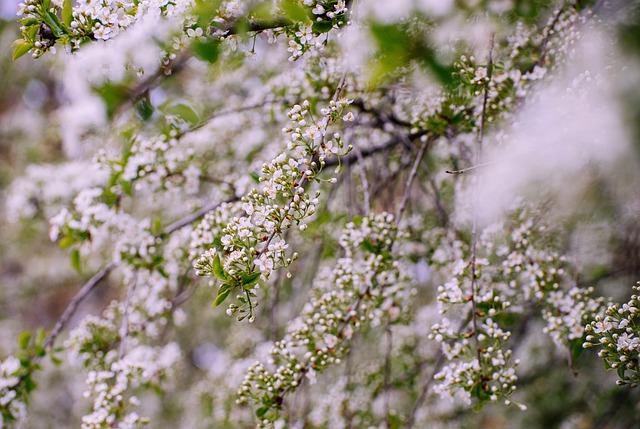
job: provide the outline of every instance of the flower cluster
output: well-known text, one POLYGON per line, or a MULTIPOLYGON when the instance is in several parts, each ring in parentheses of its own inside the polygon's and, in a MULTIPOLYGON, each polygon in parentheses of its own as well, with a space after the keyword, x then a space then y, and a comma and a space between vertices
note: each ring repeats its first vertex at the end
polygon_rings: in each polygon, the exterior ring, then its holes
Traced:
POLYGON ((348 9, 345 0, 299 0, 306 8, 310 8, 313 18, 306 21, 299 22, 292 26, 284 29, 289 40, 287 51, 291 54, 288 61, 294 61, 298 59, 308 51, 313 55, 317 55, 323 48, 328 39, 327 33, 333 29, 336 29, 346 24, 348 17, 348 9))
POLYGON ((151 320, 158 314, 129 314, 127 337, 123 338, 121 328, 118 323, 127 309, 115 302, 104 312, 103 318, 88 316, 71 333, 66 345, 74 356, 88 369, 86 384, 88 389, 83 395, 88 398, 92 398, 92 412, 82 418, 82 429, 98 429, 115 427, 123 429, 136 428, 149 421, 130 409, 140 404, 139 400, 131 394, 132 390, 140 386, 160 388, 161 381, 172 375, 174 365, 180 360, 180 348, 174 343, 156 347, 140 344, 142 339, 159 335, 158 329, 145 326, 144 320, 150 320, 149 325, 155 325, 151 320), (126 341, 129 347, 120 346, 120 351, 115 346, 126 341))
POLYGON ((12 356, 10 356, 0 363, 0 427, 3 427, 4 423, 8 423, 22 420, 26 414, 25 404, 21 398, 17 397, 16 387, 21 381, 20 376, 21 364, 20 360, 12 356))
MULTIPOLYGON (((599 315, 589 324, 585 328, 587 335, 583 347, 588 348, 596 346, 602 348, 597 354, 603 360, 606 369, 616 369, 619 379, 617 385, 629 385, 634 388, 640 385, 639 361, 640 357, 640 317, 638 308, 640 303, 639 295, 633 294, 628 302, 622 305, 614 304, 609 305, 604 315, 599 315)), ((636 291, 640 291, 640 281, 632 288, 636 291)))
POLYGON ((239 403, 253 402, 259 405, 256 414, 259 420, 259 427, 268 427, 281 418, 280 410, 285 396, 293 391, 306 380, 311 384, 315 384, 317 375, 331 365, 338 364, 348 352, 350 341, 355 333, 369 326, 379 326, 383 321, 392 322, 398 320, 403 303, 402 292, 405 288, 405 280, 399 270, 399 265, 391 253, 391 248, 398 235, 393 216, 385 213, 362 218, 360 224, 349 223, 340 239, 345 255, 325 278, 319 278, 311 292, 312 299, 306 303, 300 316, 289 324, 286 337, 274 344, 267 363, 257 362, 251 366, 239 390, 239 403))
POLYGON ((31 50, 33 57, 38 57, 48 50, 55 52, 54 44, 60 43, 76 51, 81 43, 91 40, 108 40, 113 38, 136 22, 146 17, 183 17, 193 6, 193 0, 165 0, 121 1, 85 0, 76 2, 57 0, 27 0, 20 4, 17 14, 21 17, 20 21, 23 40, 19 42, 16 53, 23 54, 31 50))
POLYGON ((86 381, 88 389, 83 396, 93 398, 92 412, 82 417, 82 429, 105 429, 109 428, 128 429, 140 428, 143 424, 148 423, 148 419, 141 417, 130 408, 141 404, 136 396, 127 396, 127 392, 131 389, 143 385, 152 385, 159 386, 163 379, 171 375, 171 367, 180 359, 180 352, 178 346, 172 343, 162 348, 155 348, 147 346, 138 346, 130 350, 125 356, 111 363, 107 370, 92 370, 88 373, 86 381))
MULTIPOLYGON (((248 317, 251 322, 255 319, 254 308, 257 304, 255 300, 258 279, 267 280, 274 269, 287 267, 296 257, 295 252, 290 258, 285 254, 288 246, 283 233, 295 224, 303 231, 307 228, 306 220, 314 214, 320 192, 310 193, 304 188, 309 182, 320 181, 318 177, 325 165, 325 159, 330 156, 343 156, 350 148, 345 151, 340 134, 334 133, 330 141, 327 135, 329 125, 339 120, 343 109, 349 104, 348 100, 331 100, 328 108, 321 109, 322 119, 315 121, 308 102, 293 106, 288 115, 295 126, 282 130, 291 137, 287 144, 287 150, 262 167, 262 175, 259 180, 263 184, 260 190, 253 188, 240 202, 245 215, 233 218, 221 231, 220 244, 224 253, 214 248, 207 250, 193 264, 199 276, 214 276, 223 281, 214 304, 219 306, 236 287, 244 293, 238 297, 241 306, 232 303, 228 308, 227 314, 239 313, 239 320, 248 317)), ((336 179, 328 179, 333 184, 336 179)), ((348 113, 345 118, 350 119, 348 113)))
POLYGON ((523 312, 533 303, 542 306, 542 317, 547 324, 544 330, 560 346, 568 346, 571 341, 582 338, 584 324, 600 311, 602 299, 592 299, 593 289, 582 289, 574 286, 567 290, 565 286, 571 281, 566 274, 568 267, 566 259, 555 250, 554 235, 539 219, 540 214, 528 206, 514 210, 510 224, 501 223, 488 226, 480 234, 475 254, 470 257, 470 245, 450 235, 432 254, 433 263, 451 272, 451 278, 438 288, 440 312, 444 314, 454 312, 464 315, 458 326, 447 318, 433 325, 430 337, 441 343, 443 353, 449 362, 434 378, 440 381, 436 388, 438 392, 461 398, 468 402, 475 398, 480 403, 504 398, 507 404, 513 403, 507 398, 515 389, 517 360, 510 364, 511 351, 502 349, 511 334, 500 325, 505 320, 505 315, 523 312))

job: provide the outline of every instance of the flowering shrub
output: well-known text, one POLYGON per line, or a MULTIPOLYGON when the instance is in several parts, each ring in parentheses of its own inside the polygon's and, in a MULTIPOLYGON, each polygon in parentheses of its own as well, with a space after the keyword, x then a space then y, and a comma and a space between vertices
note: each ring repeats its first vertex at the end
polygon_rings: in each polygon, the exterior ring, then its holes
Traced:
POLYGON ((638 386, 637 295, 621 306, 603 303, 619 299, 620 285, 638 276, 638 171, 633 147, 633 112, 638 112, 636 62, 617 35, 638 33, 630 19, 639 9, 637 2, 539 1, 534 2, 282 0, 263 2, 236 0, 30 0, 17 4, 18 25, 0 26, 0 43, 15 36, 7 100, 0 94, 0 151, 11 159, 0 163, 0 189, 4 195, 0 277, 7 286, 0 294, 0 351, 0 427, 165 428, 228 428, 597 427, 604 422, 620 429, 637 425, 637 391, 618 387, 600 367, 617 369, 618 385, 638 386), (43 326, 35 335, 20 327, 43 326), (10 93, 23 85, 24 95, 10 93))

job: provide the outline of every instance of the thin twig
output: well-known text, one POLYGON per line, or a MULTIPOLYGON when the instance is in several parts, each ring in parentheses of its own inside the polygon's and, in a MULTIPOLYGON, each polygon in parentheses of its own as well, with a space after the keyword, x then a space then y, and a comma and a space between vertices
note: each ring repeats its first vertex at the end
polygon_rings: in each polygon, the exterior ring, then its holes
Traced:
POLYGON ((65 310, 52 331, 44 342, 44 348, 50 350, 53 346, 57 338, 61 332, 75 313, 80 304, 98 285, 113 269, 117 267, 118 263, 114 261, 112 261, 90 278, 72 299, 67 306, 65 310))
POLYGON ((408 429, 412 428, 415 423, 417 412, 422 405, 426 399, 429 391, 434 380, 435 374, 440 371, 440 369, 444 362, 444 353, 439 349, 437 356, 436 362, 433 369, 427 378, 421 390, 420 394, 413 407, 408 419, 407 420, 404 425, 404 429, 408 429))
POLYGON ((266 106, 267 105, 279 102, 284 100, 268 99, 270 100, 264 100, 260 102, 235 108, 231 108, 215 112, 210 115, 205 119, 188 129, 178 134, 176 137, 179 138, 187 134, 198 130, 204 127, 214 119, 232 114, 240 113, 251 110, 266 106))
MULTIPOLYGON (((433 369, 427 378, 419 396, 415 403, 410 415, 404 425, 404 429, 411 429, 415 423, 417 412, 425 401, 432 384, 435 376, 440 370, 445 361, 445 356, 441 347, 436 355, 436 361, 433 369)), ((465 320, 460 325, 457 331, 459 335, 469 322, 471 318, 471 314, 468 314, 465 320)))
POLYGON ((436 137, 432 136, 424 140, 421 146, 417 155, 411 171, 407 179, 405 186, 403 197, 399 208, 397 213, 395 222, 399 223, 404 213, 409 197, 411 186, 415 177, 417 173, 418 167, 422 160, 430 143, 434 141, 436 137))
POLYGON ((366 169, 364 163, 364 159, 361 150, 357 147, 355 147, 354 150, 358 159, 359 171, 363 189, 364 207, 364 215, 367 216, 369 215, 371 207, 370 200, 369 186, 366 173, 366 169))
POLYGON ((163 238, 201 218, 211 211, 215 210, 223 204, 237 201, 241 198, 235 194, 234 196, 222 202, 211 202, 195 212, 186 216, 179 220, 173 223, 166 227, 164 232, 160 236, 160 238, 163 238))
POLYGON ((490 161, 492 162, 479 163, 476 165, 467 168, 456 170, 445 170, 445 173, 449 174, 453 174, 455 175, 460 174, 487 166, 493 165, 497 163, 497 161, 490 161))

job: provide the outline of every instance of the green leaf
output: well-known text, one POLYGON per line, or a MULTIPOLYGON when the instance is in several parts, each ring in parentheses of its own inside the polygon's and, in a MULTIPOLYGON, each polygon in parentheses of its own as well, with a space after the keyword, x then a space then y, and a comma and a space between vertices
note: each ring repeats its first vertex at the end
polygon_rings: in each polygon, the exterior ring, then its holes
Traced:
POLYGON ((366 251, 370 253, 377 253, 376 249, 373 246, 369 239, 364 239, 361 244, 361 247, 366 251))
POLYGON ((75 270, 80 273, 81 271, 81 260, 80 253, 79 249, 76 248, 71 251, 70 255, 70 259, 71 265, 74 269, 75 270))
POLYGON ((243 286, 245 289, 249 289, 255 285, 258 281, 260 277, 261 273, 259 271, 254 273, 243 275, 241 276, 242 280, 243 286))
POLYGON ((212 266, 212 270, 215 276, 220 279, 225 281, 228 279, 221 262, 220 258, 218 254, 216 254, 213 260, 212 266))
POLYGON ((195 0, 195 7, 191 10, 197 17, 198 27, 206 28, 210 25, 212 25, 212 20, 219 13, 218 9, 222 1, 220 0, 195 0))
POLYGON ((218 306, 219 305, 227 299, 232 290, 232 288, 228 289, 223 292, 218 294, 212 305, 214 307, 218 306))
POLYGON ((268 2, 260 2, 252 8, 249 15, 256 19, 265 20, 270 20, 274 18, 274 9, 272 3, 268 2))
POLYGON ((208 40, 204 41, 198 40, 194 40, 191 45, 191 49, 195 57, 201 60, 206 61, 210 63, 214 63, 218 60, 219 54, 219 48, 220 42, 217 40, 208 40))
POLYGON ((315 21, 312 26, 313 31, 314 31, 318 33, 325 33, 330 31, 333 27, 333 23, 329 21, 315 21))
POLYGON ((55 14, 51 12, 46 12, 48 13, 43 14, 43 19, 46 24, 50 27, 55 37, 59 38, 63 36, 69 32, 66 29, 55 14))
POLYGON ((262 417, 269 411, 270 407, 269 406, 265 406, 260 408, 259 408, 255 411, 256 417, 260 418, 262 417))
POLYGON ((62 237, 59 242, 59 247, 62 249, 66 249, 70 247, 74 244, 75 244, 76 240, 74 237, 70 236, 66 236, 62 237))
POLYGON ((283 0, 280 5, 285 14, 291 21, 298 22, 307 22, 313 15, 311 14, 309 9, 305 7, 298 2, 294 0, 283 0))
POLYGON ((152 221, 150 230, 151 234, 155 235, 156 236, 160 235, 163 231, 162 230, 162 220, 160 217, 156 216, 157 217, 154 217, 152 221))
POLYGON ((62 12, 62 18, 67 27, 69 27, 72 21, 72 17, 73 7, 72 0, 64 0, 62 12))
POLYGON ((31 25, 31 26, 27 28, 23 34, 26 36, 25 38, 30 41, 34 41, 36 38, 38 34, 40 26, 39 21, 37 21, 35 25, 31 25))
POLYGON ((224 284, 221 284, 218 290, 218 295, 220 295, 220 294, 228 291, 233 289, 235 287, 231 284, 227 283, 222 283, 224 284))
POLYGON ((178 116, 188 123, 192 125, 197 125, 200 121, 200 117, 192 107, 186 104, 182 103, 178 103, 164 106, 163 110, 166 114, 178 116))
POLYGON ((140 118, 144 121, 149 120, 152 116, 154 112, 154 108, 150 102, 148 97, 140 99, 135 105, 136 109, 136 112, 140 118))
POLYGON ((25 331, 21 332, 18 337, 18 343, 20 348, 24 350, 28 348, 31 340, 32 333, 29 329, 25 331))
POLYGON ((21 57, 30 51, 33 47, 32 43, 22 39, 18 39, 13 43, 14 49, 12 60, 14 61, 21 57))
POLYGON ((128 196, 132 196, 133 187, 132 186, 132 182, 124 180, 123 179, 120 183, 122 189, 124 193, 128 196))
POLYGON ((128 99, 128 94, 127 87, 123 85, 116 85, 108 83, 100 87, 94 89, 100 96, 104 101, 108 116, 112 117, 116 109, 124 102, 128 99))
POLYGON ((26 17, 24 18, 18 20, 18 21, 21 25, 26 27, 39 25, 40 21, 38 19, 30 17, 26 17))
POLYGON ((62 359, 61 359, 57 357, 52 354, 51 356, 50 354, 50 358, 52 362, 55 366, 60 366, 62 363, 62 359))

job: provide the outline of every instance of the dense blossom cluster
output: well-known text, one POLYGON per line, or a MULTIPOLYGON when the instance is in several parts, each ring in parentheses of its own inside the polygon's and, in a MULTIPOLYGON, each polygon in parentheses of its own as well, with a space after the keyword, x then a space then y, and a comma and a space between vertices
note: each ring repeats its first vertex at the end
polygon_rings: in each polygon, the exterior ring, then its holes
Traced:
POLYGON ((14 356, 10 356, 0 363, 0 404, 2 413, 0 415, 0 427, 15 421, 21 421, 26 415, 26 406, 22 398, 17 397, 17 392, 14 388, 21 382, 20 377, 21 361, 14 356))
MULTIPOLYGON (((494 159, 492 151, 517 147, 525 133, 535 142, 532 152, 540 154, 546 146, 570 147, 571 100, 585 100, 604 87, 599 73, 583 70, 563 76, 564 59, 583 61, 573 50, 592 19, 585 2, 544 2, 524 11, 522 2, 423 1, 378 3, 343 0, 279 0, 274 2, 177 0, 25 0, 18 11, 22 37, 14 45, 14 58, 29 53, 36 58, 62 44, 73 54, 47 59, 64 63, 58 112, 60 156, 75 160, 61 165, 32 166, 10 186, 6 207, 11 222, 49 218, 49 237, 66 252, 76 273, 88 278, 49 335, 20 339, 21 351, 0 362, 0 428, 24 419, 35 372, 47 356, 59 360, 55 342, 71 324, 62 371, 86 370, 85 381, 73 397, 88 399, 73 412, 84 429, 157 427, 392 428, 476 426, 495 406, 471 417, 467 410, 498 402, 515 407, 498 411, 524 426, 520 411, 536 405, 536 383, 557 375, 558 359, 570 361, 587 330, 585 347, 599 346, 606 366, 617 369, 621 384, 638 385, 637 295, 623 306, 611 306, 603 317, 603 290, 592 266, 576 258, 580 219, 563 231, 548 226, 566 215, 565 193, 534 195, 523 185, 515 209, 509 192, 495 191, 489 174, 530 154, 494 159), (543 138, 521 114, 541 106, 543 121, 558 137, 543 138), (93 304, 106 310, 74 320, 74 313, 90 293, 104 286, 93 304), (212 291, 215 286, 214 308, 231 298, 225 312, 204 305, 212 291), (532 395, 516 388, 519 377, 531 380, 532 395), (554 369, 535 375, 536 366, 554 369), (563 101, 549 108, 548 99, 563 101)), ((582 133, 577 139, 587 161, 572 171, 591 184, 620 151, 596 156, 582 133)), ((15 262, 35 285, 40 260, 23 267, 23 257, 15 262)), ((67 288, 74 279, 41 270, 67 288)), ((618 133, 597 131, 593 139, 617 138, 618 133)), ((10 285, 8 299, 28 294, 10 285)), ((599 381, 596 376, 578 380, 583 387, 599 381)), ((510 169, 509 183, 525 175, 510 169)))
POLYGON ((333 364, 338 364, 348 351, 350 341, 357 332, 369 326, 376 327, 385 321, 391 323, 397 320, 404 305, 406 282, 399 270, 399 265, 390 252, 398 234, 393 216, 386 213, 362 218, 360 224, 349 223, 339 240, 346 256, 339 259, 327 278, 319 277, 311 292, 312 299, 305 304, 300 316, 289 324, 286 336, 274 344, 267 363, 257 362, 251 367, 239 391, 239 403, 254 402, 261 406, 256 412, 260 427, 277 426, 281 418, 280 409, 285 398, 306 380, 311 384, 315 384, 317 375, 333 364))
MULTIPOLYGON (((451 272, 452 278, 437 289, 441 314, 456 313, 464 316, 456 321, 445 318, 432 326, 430 337, 441 343, 443 353, 449 362, 434 378, 440 382, 435 389, 444 395, 449 394, 470 402, 473 398, 481 403, 488 400, 495 401, 502 397, 507 398, 515 389, 517 360, 510 363, 511 350, 503 349, 511 334, 501 323, 507 314, 514 312, 525 312, 527 307, 533 303, 542 307, 542 316, 547 324, 544 330, 560 346, 568 347, 570 341, 582 339, 584 332, 584 324, 601 311, 603 298, 592 299, 593 288, 582 289, 575 286, 569 287, 571 279, 566 276, 567 259, 554 250, 552 234, 531 208, 521 208, 514 211, 511 224, 502 223, 488 226, 481 233, 476 253, 471 255, 469 245, 457 239, 442 242, 431 256, 436 264, 449 263, 444 269, 451 272)), ((513 401, 505 399, 508 404, 513 401)))
MULTIPOLYGON (((254 308, 257 304, 255 289, 259 277, 266 281, 274 269, 287 267, 296 257, 295 253, 289 258, 285 252, 289 245, 285 242, 284 233, 295 224, 303 231, 307 228, 305 221, 314 214, 320 192, 310 194, 305 188, 309 182, 315 181, 325 165, 327 156, 344 156, 351 148, 345 150, 339 133, 328 136, 328 126, 341 119, 342 111, 350 102, 345 99, 331 100, 328 108, 321 109, 322 119, 314 121, 309 102, 294 106, 287 114, 295 126, 283 130, 291 139, 287 144, 287 151, 283 152, 268 164, 263 165, 260 180, 263 184, 261 190, 253 189, 242 199, 241 207, 246 215, 233 218, 221 231, 220 243, 224 252, 222 258, 216 248, 209 249, 193 264, 199 276, 215 276, 224 282, 219 290, 216 305, 220 304, 237 287, 241 288, 244 295, 237 297, 241 305, 231 304, 228 308, 227 314, 239 313, 239 320, 248 317, 250 322, 255 319, 254 308)), ((343 119, 352 120, 353 114, 348 112, 343 119)), ((329 179, 333 184, 336 179, 329 179)))
POLYGON ((129 321, 126 337, 122 337, 122 332, 118 322, 122 323, 123 311, 128 311, 116 302, 104 312, 104 318, 90 317, 85 318, 80 326, 72 331, 66 345, 76 357, 88 370, 84 396, 92 399, 92 411, 82 418, 82 429, 92 429, 116 427, 123 429, 137 428, 149 420, 139 416, 132 408, 140 404, 138 398, 131 394, 132 390, 141 386, 161 388, 163 381, 172 374, 174 365, 179 361, 181 353, 177 344, 171 343, 165 346, 156 347, 140 344, 145 337, 156 337, 160 332, 140 324, 153 318, 152 314, 127 315, 129 321), (117 343, 121 344, 119 349, 113 348, 117 343))
MULTIPOLYGON (((640 383, 640 374, 638 365, 640 354, 640 347, 638 306, 639 300, 638 295, 634 294, 627 303, 621 305, 615 304, 610 304, 604 315, 599 315, 586 327, 587 337, 582 347, 588 348, 596 346, 602 348, 597 355, 602 358, 607 369, 616 369, 619 379, 617 384, 637 387, 640 383)), ((640 282, 632 288, 636 291, 640 291, 640 282)))

